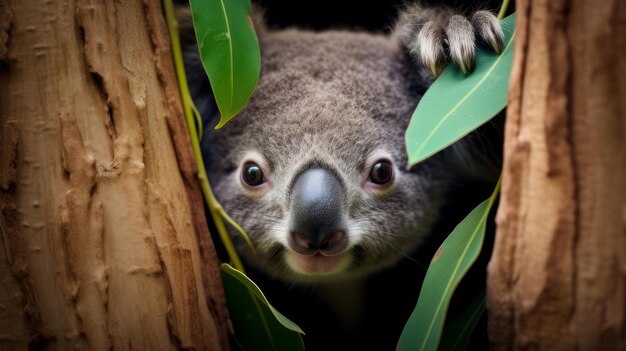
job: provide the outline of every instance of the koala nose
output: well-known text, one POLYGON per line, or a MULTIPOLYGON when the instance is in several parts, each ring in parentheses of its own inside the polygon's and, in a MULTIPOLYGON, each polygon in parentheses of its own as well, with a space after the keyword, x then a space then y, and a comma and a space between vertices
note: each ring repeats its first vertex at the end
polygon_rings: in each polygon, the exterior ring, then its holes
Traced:
POLYGON ((332 172, 319 168, 313 168, 302 173, 295 182, 292 189, 292 199, 289 243, 292 249, 298 253, 308 255, 318 252, 331 255, 340 251, 347 245, 346 228, 342 208, 342 198, 344 191, 342 184, 332 172))

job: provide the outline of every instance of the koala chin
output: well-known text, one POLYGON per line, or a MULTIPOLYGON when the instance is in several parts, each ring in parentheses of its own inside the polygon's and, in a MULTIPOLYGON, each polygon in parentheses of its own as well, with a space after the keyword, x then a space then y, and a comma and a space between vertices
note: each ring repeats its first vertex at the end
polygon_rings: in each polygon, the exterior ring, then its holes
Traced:
MULTIPOLYGON (((257 276, 275 279, 289 287, 305 285, 311 288, 356 286, 378 272, 387 272, 406 260, 429 261, 414 257, 419 248, 430 241, 444 238, 447 233, 432 233, 447 204, 467 203, 469 199, 453 197, 451 190, 496 182, 501 165, 502 118, 497 118, 428 160, 408 169, 403 134, 419 100, 438 72, 449 62, 470 73, 473 64, 476 44, 483 44, 495 51, 502 49, 502 31, 494 15, 481 10, 468 18, 454 14, 449 8, 434 8, 412 5, 401 11, 393 31, 387 34, 342 30, 313 31, 297 29, 270 30, 255 16, 261 51, 261 73, 257 88, 243 111, 220 130, 212 130, 218 118, 209 83, 200 62, 189 20, 181 19, 187 73, 193 97, 208 127, 203 142, 203 151, 210 180, 223 207, 247 232, 257 251, 253 254, 235 230, 231 235, 241 255, 257 276)), ((389 332, 387 340, 397 340, 400 329, 389 332)), ((418 293, 413 291, 413 300, 402 314, 410 313, 418 293)))

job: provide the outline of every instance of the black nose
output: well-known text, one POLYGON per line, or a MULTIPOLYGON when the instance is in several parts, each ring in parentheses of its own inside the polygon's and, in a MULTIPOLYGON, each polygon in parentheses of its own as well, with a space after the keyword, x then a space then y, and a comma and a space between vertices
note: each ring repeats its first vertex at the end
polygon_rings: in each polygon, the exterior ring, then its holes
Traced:
POLYGON ((290 245, 297 252, 304 254, 310 254, 319 251, 329 252, 340 251, 343 247, 346 240, 345 222, 342 210, 342 198, 344 194, 343 186, 337 177, 330 171, 319 168, 314 168, 306 171, 300 175, 293 185, 290 228, 290 245))

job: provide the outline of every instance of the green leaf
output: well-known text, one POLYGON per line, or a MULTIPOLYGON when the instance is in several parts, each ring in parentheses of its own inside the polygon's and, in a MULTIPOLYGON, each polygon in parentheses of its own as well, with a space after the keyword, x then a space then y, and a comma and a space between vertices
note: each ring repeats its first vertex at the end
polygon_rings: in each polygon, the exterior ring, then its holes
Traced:
POLYGON ((484 239, 487 217, 499 191, 499 181, 492 195, 480 204, 456 227, 439 248, 432 259, 425 277, 416 306, 405 326, 400 338, 397 349, 406 351, 411 350, 437 350, 442 333, 449 304, 454 291, 480 253, 484 239))
POLYGON ((258 39, 253 28, 250 16, 251 8, 249 0, 190 0, 192 15, 202 63, 207 73, 221 116, 220 121, 216 128, 220 128, 237 114, 245 105, 252 94, 258 81, 260 72, 260 52, 258 39))
POLYGON ((473 300, 471 304, 456 318, 450 321, 446 321, 443 332, 444 337, 441 338, 441 344, 438 349, 438 351, 463 351, 465 348, 471 336, 475 326, 485 310, 486 289, 483 288, 480 292, 473 300))
POLYGON ((512 63, 513 51, 514 24, 515 20, 514 14, 501 21, 502 26, 505 36, 505 45, 503 52, 499 55, 483 50, 477 50, 476 60, 474 70, 471 74, 466 76, 454 65, 449 65, 421 99, 412 117, 405 136, 406 147, 409 158, 409 167, 416 164, 450 145, 488 121, 506 106, 509 77, 512 63))
POLYGON ((304 345, 300 334, 305 334, 298 326, 271 306, 256 284, 242 273, 227 264, 222 264, 220 268, 230 316, 235 328, 235 338, 242 350, 295 350, 293 351, 304 350, 304 345))

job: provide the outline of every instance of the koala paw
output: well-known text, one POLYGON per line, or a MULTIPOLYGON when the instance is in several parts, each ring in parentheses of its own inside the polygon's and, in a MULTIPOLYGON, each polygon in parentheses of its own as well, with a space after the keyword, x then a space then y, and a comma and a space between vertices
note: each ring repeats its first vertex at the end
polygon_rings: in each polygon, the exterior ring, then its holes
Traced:
POLYGON ((503 49, 504 35, 498 19, 489 11, 477 11, 468 19, 459 15, 451 16, 445 29, 436 21, 426 22, 418 33, 410 48, 412 54, 420 60, 422 64, 429 68, 434 75, 438 75, 447 62, 450 61, 458 67, 465 75, 472 70, 475 60, 476 43, 484 45, 498 53, 503 49))

